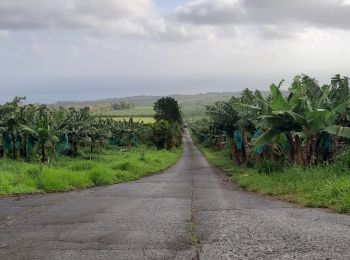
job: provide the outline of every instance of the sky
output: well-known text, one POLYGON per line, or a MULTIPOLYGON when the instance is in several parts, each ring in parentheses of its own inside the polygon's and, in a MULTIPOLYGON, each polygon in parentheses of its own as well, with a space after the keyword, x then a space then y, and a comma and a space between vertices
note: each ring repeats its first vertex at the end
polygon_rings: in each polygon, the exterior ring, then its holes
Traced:
POLYGON ((247 88, 266 90, 271 83, 277 83, 282 79, 286 80, 285 89, 296 74, 304 73, 318 79, 321 84, 328 83, 334 74, 349 76, 350 50, 350 0, 157 0, 0 0, 0 102, 4 102, 16 96, 26 96, 29 102, 54 102, 60 100, 91 100, 103 98, 150 95, 189 94, 219 91, 238 91, 247 88))

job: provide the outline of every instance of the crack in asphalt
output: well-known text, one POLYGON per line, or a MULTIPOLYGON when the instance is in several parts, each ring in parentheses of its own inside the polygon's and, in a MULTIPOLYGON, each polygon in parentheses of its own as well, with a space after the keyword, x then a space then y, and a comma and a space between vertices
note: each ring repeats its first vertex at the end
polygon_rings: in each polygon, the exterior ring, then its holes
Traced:
MULTIPOLYGON (((194 248, 196 255, 193 259, 194 260, 199 260, 200 258, 200 245, 201 243, 198 237, 197 233, 196 224, 194 218, 194 214, 193 214, 195 209, 193 207, 193 203, 194 193, 193 195, 194 189, 193 187, 194 183, 194 174, 192 170, 191 173, 192 176, 191 181, 191 218, 189 226, 189 230, 191 238, 192 244, 192 245, 194 248)), ((193 143, 191 143, 190 142, 189 147, 192 157, 193 161, 197 160, 196 159, 196 155, 193 150, 193 146, 192 148, 193 143)))

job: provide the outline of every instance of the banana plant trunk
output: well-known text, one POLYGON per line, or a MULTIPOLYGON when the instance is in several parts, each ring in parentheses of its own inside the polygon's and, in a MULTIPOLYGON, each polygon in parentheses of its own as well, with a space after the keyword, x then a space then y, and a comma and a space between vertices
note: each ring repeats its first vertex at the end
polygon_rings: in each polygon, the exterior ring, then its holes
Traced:
POLYGON ((305 165, 304 156, 301 139, 300 138, 298 135, 294 135, 292 140, 293 143, 294 157, 293 161, 299 165, 304 167, 305 165))
POLYGON ((333 136, 333 145, 332 154, 336 154, 338 151, 338 143, 339 137, 335 136, 333 136))
POLYGON ((246 130, 243 128, 241 128, 241 131, 243 140, 242 157, 242 163, 246 163, 247 161, 248 156, 247 154, 249 149, 249 145, 247 137, 246 130))
POLYGON ((316 160, 316 138, 314 137, 308 137, 306 141, 305 154, 305 166, 309 167, 310 166, 315 164, 316 160))
POLYGON ((239 157, 239 152, 236 148, 234 144, 231 144, 230 150, 231 160, 232 160, 238 165, 242 164, 241 163, 239 157))
POLYGON ((16 134, 13 132, 11 132, 12 146, 12 152, 13 158, 14 160, 18 160, 17 142, 16 138, 17 140, 17 138, 16 134))
POLYGON ((292 135, 288 133, 286 136, 287 138, 289 148, 290 156, 290 160, 293 162, 295 162, 295 156, 296 158, 295 153, 294 144, 293 137, 292 135))
POLYGON ((278 161, 278 158, 275 158, 275 154, 273 153, 272 146, 268 144, 266 145, 265 145, 263 153, 262 159, 266 160, 270 160, 272 159, 276 160, 277 159, 278 161))
POLYGON ((90 160, 92 160, 92 155, 94 152, 94 142, 91 142, 90 149, 90 160))
POLYGON ((25 135, 23 138, 21 150, 21 154, 22 158, 27 159, 27 139, 25 135))
POLYGON ((40 146, 41 150, 41 160, 43 163, 46 162, 47 158, 46 160, 46 148, 45 144, 41 144, 40 146))
POLYGON ((301 141, 298 135, 293 135, 289 133, 287 134, 286 135, 287 139, 289 148, 290 158, 291 162, 299 165, 304 166, 304 159, 303 152, 302 148, 301 141))

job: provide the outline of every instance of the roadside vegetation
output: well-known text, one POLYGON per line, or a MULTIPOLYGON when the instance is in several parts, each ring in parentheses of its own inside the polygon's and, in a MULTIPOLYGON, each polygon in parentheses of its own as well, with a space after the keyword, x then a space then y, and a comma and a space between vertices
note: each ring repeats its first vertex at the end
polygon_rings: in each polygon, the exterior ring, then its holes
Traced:
POLYGON ((336 75, 329 85, 320 86, 317 81, 305 75, 295 77, 287 95, 283 94, 280 89, 282 82, 277 86, 273 84, 270 88, 270 94, 264 98, 259 91, 253 92, 246 89, 238 99, 234 97, 228 102, 220 102, 208 107, 208 118, 192 122, 191 129, 194 137, 202 148, 209 161, 224 170, 228 175, 232 175, 233 180, 245 189, 277 197, 298 203, 304 206, 329 208, 344 213, 350 213, 350 148, 349 144, 350 130, 349 78, 336 75))
POLYGON ((136 179, 165 169, 176 162, 181 153, 182 140, 181 113, 178 109, 176 100, 172 100, 170 112, 163 112, 169 110, 169 102, 157 108, 156 114, 164 115, 151 125, 132 119, 117 121, 110 118, 99 117, 90 112, 89 107, 79 108, 53 108, 45 105, 23 104, 24 98, 16 98, 0 107, 0 180, 0 195, 19 194, 26 194, 40 192, 64 191, 123 182, 136 179), (177 116, 176 120, 172 118, 173 114, 177 116))
POLYGON ((181 154, 181 149, 175 149, 171 151, 163 150, 159 150, 145 146, 139 146, 123 150, 115 148, 105 149, 94 155, 93 160, 86 160, 83 155, 73 158, 66 156, 56 156, 50 160, 50 163, 42 164, 32 162, 14 161, 10 159, 2 159, 0 166, 0 195, 19 194, 25 194, 43 192, 47 192, 66 191, 104 185, 114 184, 138 179, 151 174, 162 171, 175 163, 181 154))

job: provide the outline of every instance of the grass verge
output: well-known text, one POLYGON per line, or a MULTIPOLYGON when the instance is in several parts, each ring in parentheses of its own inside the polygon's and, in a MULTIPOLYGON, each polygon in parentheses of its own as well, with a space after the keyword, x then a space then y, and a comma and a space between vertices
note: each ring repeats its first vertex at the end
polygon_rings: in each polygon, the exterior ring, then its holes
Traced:
POLYGON ((341 162, 326 165, 316 166, 306 170, 297 166, 293 166, 285 168, 281 171, 266 173, 260 173, 257 168, 240 167, 235 165, 229 156, 229 152, 228 147, 221 151, 214 151, 199 144, 198 146, 201 150, 209 162, 222 170, 231 177, 233 181, 246 190, 272 196, 307 207, 327 208, 337 212, 350 214, 350 175, 349 171, 340 166, 341 162))
POLYGON ((94 156, 92 160, 79 159, 79 158, 74 159, 64 156, 59 156, 51 160, 49 164, 44 165, 36 163, 30 163, 5 159, 0 159, 0 195, 28 194, 35 193, 67 191, 97 186, 107 185, 119 183, 138 179, 145 176, 162 171, 166 169, 177 161, 182 153, 181 149, 171 151, 155 149, 143 146, 127 150, 105 150, 94 156))

